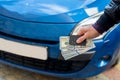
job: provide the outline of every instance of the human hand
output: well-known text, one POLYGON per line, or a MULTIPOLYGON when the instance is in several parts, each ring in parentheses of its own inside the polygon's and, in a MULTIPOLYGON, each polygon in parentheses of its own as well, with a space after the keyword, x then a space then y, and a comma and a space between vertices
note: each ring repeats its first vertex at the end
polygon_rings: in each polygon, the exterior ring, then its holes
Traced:
POLYGON ((98 33, 96 29, 94 29, 94 27, 92 25, 88 27, 84 27, 79 30, 78 35, 84 35, 82 36, 79 38, 78 38, 76 42, 79 43, 80 43, 86 39, 91 39, 99 36, 100 35, 99 31, 98 33))

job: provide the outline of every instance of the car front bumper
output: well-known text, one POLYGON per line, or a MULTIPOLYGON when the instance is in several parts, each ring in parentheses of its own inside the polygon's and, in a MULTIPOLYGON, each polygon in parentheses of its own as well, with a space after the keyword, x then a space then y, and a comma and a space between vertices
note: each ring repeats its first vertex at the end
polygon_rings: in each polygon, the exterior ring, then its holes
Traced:
MULTIPOLYGON (((93 54, 90 59, 81 59, 82 57, 76 60, 70 60, 66 61, 62 59, 57 58, 53 58, 49 57, 48 58, 47 60, 43 60, 27 57, 3 51, 0 51, 0 62, 10 65, 14 67, 16 67, 27 70, 35 72, 42 74, 61 77, 65 77, 74 78, 72 77, 79 78, 84 78, 92 76, 99 74, 99 73, 104 71, 110 67, 114 62, 117 58, 119 48, 115 48, 118 47, 117 41, 112 47, 109 46, 113 44, 112 43, 108 44, 109 41, 107 43, 106 40, 110 40, 114 39, 115 38, 111 38, 109 39, 109 34, 108 33, 108 38, 99 40, 95 40, 94 42, 96 46, 96 48, 92 50, 91 51, 95 52, 90 54, 93 54), (108 56, 108 58, 104 57, 107 56, 108 56)), ((31 43, 31 42, 18 39, 11 37, 13 36, 6 35, 3 33, 1 33, 0 37, 6 39, 13 40, 11 41, 17 40, 15 41, 21 42, 25 44, 31 43)), ((113 37, 115 37, 115 33, 112 32, 113 37)), ((53 48, 52 46, 51 48, 53 48)), ((49 47, 50 49, 50 46, 49 47)), ((89 54, 89 51, 88 52, 89 54)))

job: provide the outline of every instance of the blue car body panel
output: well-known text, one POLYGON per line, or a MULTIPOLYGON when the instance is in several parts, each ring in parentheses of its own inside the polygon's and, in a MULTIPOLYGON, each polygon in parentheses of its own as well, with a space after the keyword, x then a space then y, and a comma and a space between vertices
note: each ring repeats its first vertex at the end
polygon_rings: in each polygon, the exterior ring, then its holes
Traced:
MULTIPOLYGON (((85 10, 86 9, 93 8, 97 8, 98 12, 102 11, 105 7, 109 0, 104 1, 104 2, 97 0, 76 0, 73 2, 72 2, 68 0, 62 1, 64 0, 53 0, 49 2, 49 0, 41 0, 37 1, 33 0, 14 0, 6 1, 2 0, 4 1, 0 1, 0 24, 1 22, 0 31, 10 34, 15 35, 22 37, 30 38, 35 39, 46 40, 59 41, 59 36, 63 36, 69 35, 69 34, 77 23, 85 18, 89 17, 85 10), (39 9, 43 9, 42 10, 46 9, 51 11, 50 7, 48 6, 52 5, 51 7, 54 9, 58 8, 59 7, 54 7, 53 4, 57 6, 64 7, 69 9, 63 12, 58 12, 54 14, 50 14, 50 12, 48 12, 48 14, 43 11, 39 11, 39 9), (45 4, 49 4, 45 6, 45 4), (34 29, 34 34, 33 32, 34 29), (66 3, 63 3, 64 2, 66 3)), ((59 11, 62 11, 61 7, 59 11)), ((54 12, 53 10, 51 13, 54 12)))
POLYGON ((88 17, 88 16, 85 11, 84 9, 87 8, 91 8, 96 7, 98 10, 99 11, 103 10, 106 5, 109 1, 110 0, 106 0, 103 2, 104 1, 94 0, 71 0, 73 1, 67 0, 56 0, 58 1, 54 0, 50 1, 51 0, 14 0, 6 1, 2 0, 1 2, 0 0, 0 6, 1 10, 0 14, 2 14, 6 16, 8 16, 13 18, 18 19, 25 21, 47 22, 60 23, 69 23, 78 22, 84 18, 88 17), (101 4, 98 4, 99 3, 101 4))
MULTIPOLYGON (((80 21, 88 17, 89 17, 89 15, 85 10, 85 9, 90 8, 97 8, 99 12, 103 11, 105 7, 110 1, 111 0, 104 0, 106 1, 100 0, 73 0, 73 3, 69 0, 20 0, 0 0, 0 32, 2 32, 11 35, 29 39, 34 39, 46 41, 52 41, 54 42, 50 44, 44 43, 37 43, 26 41, 25 41, 14 39, 0 35, 0 38, 4 38, 10 40, 19 42, 27 44, 32 44, 40 46, 46 46, 49 48, 48 51, 49 57, 57 59, 60 53, 59 46, 59 37, 62 36, 66 36, 70 35, 71 32, 76 24, 80 21)), ((114 39, 119 35, 120 35, 120 25, 117 25, 114 29, 107 33, 103 39, 93 41, 95 42, 96 48, 95 48, 90 51, 96 51, 90 62, 86 65, 86 67, 81 70, 73 72, 65 73, 60 73, 58 72, 56 73, 49 71, 40 70, 34 69, 20 65, 11 63, 6 61, 2 59, 0 61, 9 65, 32 71, 48 75, 63 77, 71 77, 71 78, 75 77, 84 78, 95 75, 99 74, 99 73, 104 71, 110 67, 114 62, 117 58, 118 52, 119 50, 120 38, 116 39, 118 40, 114 39), (109 60, 105 60, 104 61, 103 56, 110 56, 109 60)))

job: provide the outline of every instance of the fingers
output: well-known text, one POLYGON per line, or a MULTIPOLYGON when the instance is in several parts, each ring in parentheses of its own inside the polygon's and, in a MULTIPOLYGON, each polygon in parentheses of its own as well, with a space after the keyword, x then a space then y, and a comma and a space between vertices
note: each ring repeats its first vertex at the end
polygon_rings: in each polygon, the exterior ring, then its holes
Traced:
POLYGON ((78 35, 84 35, 82 36, 79 38, 78 38, 76 42, 79 43, 83 42, 85 39, 91 39, 96 37, 100 35, 92 26, 90 27, 80 29, 80 32, 79 30, 78 35))
POLYGON ((81 35, 87 32, 88 29, 87 28, 83 28, 79 30, 81 31, 78 32, 78 35, 81 35))
POLYGON ((84 35, 79 38, 78 38, 76 42, 79 43, 83 42, 87 37, 85 33, 84 35))
POLYGON ((89 28, 84 28, 80 29, 80 31, 78 33, 78 35, 84 35, 82 36, 79 38, 78 38, 76 42, 79 43, 83 42, 87 37, 87 35, 86 34, 89 28))

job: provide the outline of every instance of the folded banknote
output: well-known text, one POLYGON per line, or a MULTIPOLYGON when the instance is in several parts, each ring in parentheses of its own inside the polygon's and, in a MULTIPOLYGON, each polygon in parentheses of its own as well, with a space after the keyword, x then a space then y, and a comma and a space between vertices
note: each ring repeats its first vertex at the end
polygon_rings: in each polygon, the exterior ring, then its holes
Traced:
POLYGON ((81 45, 70 45, 69 42, 70 37, 68 36, 61 36, 60 39, 60 47, 61 53, 64 59, 67 60, 72 58, 81 54, 83 54, 89 50, 95 48, 95 46, 92 40, 93 39, 87 39, 86 41, 86 45, 85 46, 81 45))

